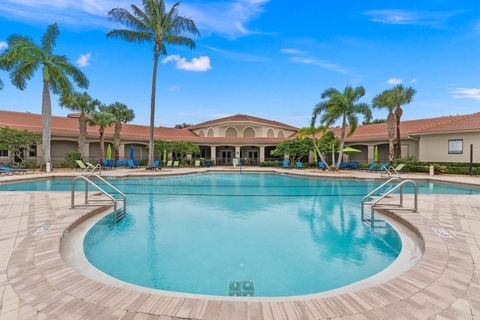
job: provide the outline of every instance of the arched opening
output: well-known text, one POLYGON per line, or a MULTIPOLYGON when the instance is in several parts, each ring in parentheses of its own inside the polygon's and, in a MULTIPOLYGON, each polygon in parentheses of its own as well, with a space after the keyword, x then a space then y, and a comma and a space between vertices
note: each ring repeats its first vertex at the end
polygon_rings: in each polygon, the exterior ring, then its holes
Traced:
POLYGON ((285 136, 283 131, 281 130, 279 130, 277 134, 277 137, 280 138, 284 138, 285 136))
POLYGON ((204 137, 205 136, 205 132, 202 130, 201 129, 198 133, 198 134, 200 137, 204 137))
POLYGON ((214 137, 214 132, 212 128, 210 128, 207 133, 207 136, 210 137, 214 137))
POLYGON ((238 135, 237 131, 234 127, 230 127, 226 129, 225 134, 226 137, 237 137, 238 135))
POLYGON ((275 136, 273 129, 269 128, 267 131, 267 137, 270 138, 274 138, 275 136))
POLYGON ((243 134, 244 137, 255 137, 256 135, 256 134, 255 130, 251 127, 248 127, 244 129, 243 134))

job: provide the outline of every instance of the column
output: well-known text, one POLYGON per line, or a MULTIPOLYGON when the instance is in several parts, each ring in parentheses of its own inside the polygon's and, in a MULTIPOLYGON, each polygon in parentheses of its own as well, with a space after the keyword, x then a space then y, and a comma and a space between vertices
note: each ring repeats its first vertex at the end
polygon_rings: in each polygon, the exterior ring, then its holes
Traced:
POLYGON ((125 160, 125 144, 120 144, 118 148, 119 156, 119 160, 125 160))
POLYGON ((368 145, 368 162, 371 163, 374 161, 374 150, 375 146, 373 145, 368 145))
POLYGON ((240 148, 239 146, 235 146, 235 156, 233 157, 237 158, 240 158, 240 148))
MULTIPOLYGON (((37 145, 37 160, 36 160, 38 164, 40 164, 44 162, 43 149, 43 144, 39 143, 37 145)), ((11 157, 10 153, 9 154, 11 157)))
POLYGON ((259 159, 260 163, 265 162, 265 147, 263 146, 260 147, 259 159))
POLYGON ((210 147, 211 149, 211 153, 210 151, 211 156, 210 157, 214 164, 216 163, 216 146, 212 146, 210 147))

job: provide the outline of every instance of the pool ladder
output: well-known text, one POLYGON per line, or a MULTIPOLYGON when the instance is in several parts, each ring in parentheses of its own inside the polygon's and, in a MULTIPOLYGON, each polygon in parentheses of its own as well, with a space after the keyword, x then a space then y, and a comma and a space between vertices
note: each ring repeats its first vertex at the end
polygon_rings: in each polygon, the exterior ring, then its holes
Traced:
POLYGON ((417 212, 418 210, 418 187, 415 181, 407 179, 408 180, 403 180, 397 177, 393 177, 386 181, 377 188, 373 190, 362 199, 361 206, 361 217, 362 221, 370 221, 372 227, 374 227, 375 217, 375 209, 385 209, 404 210, 408 211, 417 212), (411 184, 414 188, 414 201, 413 208, 404 207, 404 186, 407 184, 411 184), (380 202, 388 196, 399 189, 400 192, 399 199, 399 203, 381 204, 380 202), (384 193, 377 196, 374 195, 383 188, 392 183, 397 183, 389 189, 384 193), (370 205, 370 217, 369 219, 365 217, 365 206, 367 206, 370 205))
POLYGON ((99 169, 99 165, 98 165, 94 167, 89 167, 83 171, 80 175, 75 177, 72 179, 71 198, 71 207, 72 209, 78 206, 97 206, 102 203, 108 202, 113 206, 114 210, 114 223, 116 223, 125 217, 126 213, 126 206, 127 198, 125 194, 106 180, 99 175, 94 172, 99 169), (84 203, 80 205, 75 205, 75 182, 78 180, 82 180, 85 182, 84 199, 84 203), (97 179, 101 181, 111 188, 120 195, 120 199, 115 198, 114 196, 106 191, 93 181, 92 182, 92 177, 97 179), (89 199, 89 187, 90 185, 109 199, 89 199), (123 206, 119 208, 119 203, 117 202, 122 202, 123 206), (90 204, 94 202, 97 204, 90 204))

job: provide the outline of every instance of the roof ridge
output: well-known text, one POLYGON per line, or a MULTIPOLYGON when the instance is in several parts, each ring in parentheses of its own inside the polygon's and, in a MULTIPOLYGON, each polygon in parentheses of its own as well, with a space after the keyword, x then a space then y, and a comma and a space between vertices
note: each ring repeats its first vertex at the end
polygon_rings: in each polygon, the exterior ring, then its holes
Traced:
POLYGON ((427 125, 416 130, 415 132, 419 132, 423 131, 437 127, 441 127, 441 126, 457 122, 463 120, 467 118, 472 117, 478 114, 479 113, 474 113, 472 114, 460 115, 452 116, 448 116, 448 117, 450 121, 443 121, 441 122, 428 125, 427 125))

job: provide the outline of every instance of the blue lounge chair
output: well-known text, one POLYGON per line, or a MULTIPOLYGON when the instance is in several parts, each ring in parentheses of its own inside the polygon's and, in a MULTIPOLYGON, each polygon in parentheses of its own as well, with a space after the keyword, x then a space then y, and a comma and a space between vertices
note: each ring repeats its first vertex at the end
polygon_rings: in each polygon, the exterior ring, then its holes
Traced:
POLYGON ((28 170, 24 169, 19 169, 7 167, 0 167, 0 173, 7 174, 7 175, 11 174, 24 173, 28 170))
POLYGON ((341 162, 340 165, 340 167, 338 168, 343 169, 348 169, 348 162, 341 162))
POLYGON ((121 160, 117 160, 116 163, 117 168, 118 167, 122 167, 123 163, 123 161, 121 160))
POLYGON ((140 165, 140 160, 134 160, 134 163, 136 167, 139 167, 140 165))
POLYGON ((289 168, 289 161, 288 160, 284 160, 282 163, 283 168, 289 168))
POLYGON ((303 168, 303 166, 302 162, 298 161, 299 162, 295 162, 297 163, 295 164, 297 168, 303 168))
POLYGON ((321 160, 318 164, 319 169, 325 170, 327 169, 326 164, 322 161, 321 160))
POLYGON ((384 171, 388 168, 389 164, 390 163, 384 163, 378 168, 373 170, 376 171, 380 171, 380 172, 384 171))
POLYGON ((350 168, 353 169, 358 169, 359 167, 359 163, 357 162, 350 162, 350 168))
POLYGON ((128 160, 127 163, 128 167, 131 168, 137 168, 135 165, 133 160, 128 160))
POLYGON ((376 163, 372 163, 374 164, 370 164, 367 168, 360 169, 363 170, 370 171, 374 171, 377 166, 377 164, 376 163))

